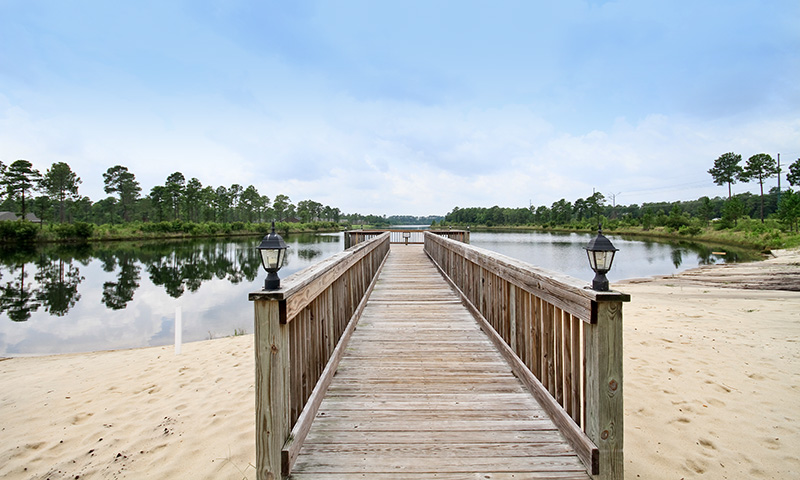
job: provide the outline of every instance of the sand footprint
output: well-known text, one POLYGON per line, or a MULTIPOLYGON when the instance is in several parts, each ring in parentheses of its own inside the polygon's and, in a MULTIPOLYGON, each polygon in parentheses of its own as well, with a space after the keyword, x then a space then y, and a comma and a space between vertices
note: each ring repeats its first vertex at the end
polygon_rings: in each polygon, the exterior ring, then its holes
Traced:
POLYGON ((782 447, 781 446, 779 438, 773 437, 769 437, 771 438, 766 438, 762 441, 768 449, 773 450, 778 450, 782 447))
POLYGON ((93 413, 80 413, 74 416, 73 417, 71 423, 73 425, 78 425, 92 416, 93 416, 93 413))
POLYGON ((686 461, 685 466, 690 470, 694 472, 699 474, 703 474, 706 470, 706 462, 702 461, 697 461, 690 459, 686 461))
POLYGON ((698 440, 698 444, 705 448, 713 450, 718 450, 712 441, 707 439, 702 438, 698 440))
MULTIPOLYGON (((146 391, 151 390, 158 388, 156 384, 153 384, 146 386, 138 390, 134 391, 134 394, 139 394, 146 391)), ((147 393, 151 393, 153 392, 149 392, 147 393)))

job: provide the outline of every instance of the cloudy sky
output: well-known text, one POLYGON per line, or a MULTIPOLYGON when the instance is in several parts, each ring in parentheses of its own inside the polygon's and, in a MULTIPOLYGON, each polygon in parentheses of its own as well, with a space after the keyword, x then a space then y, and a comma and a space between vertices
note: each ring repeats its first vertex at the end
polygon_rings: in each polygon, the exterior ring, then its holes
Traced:
MULTIPOLYGON (((27 159, 43 172, 54 162, 67 162, 83 180, 80 192, 96 201, 104 197, 102 173, 114 164, 126 165, 136 176, 146 193, 176 170, 207 185, 253 184, 265 195, 288 194, 293 201, 312 199, 348 212, 422 215, 447 213, 455 206, 528 206, 587 197, 596 189, 620 204, 681 200, 727 194, 726 188, 714 185, 707 171, 724 152, 780 154, 783 165, 800 158, 800 1, 693 0, 427 1, 296 1, 200 0, 182 1, 0 0, 0 162, 27 159)), ((757 191, 757 185, 738 185, 734 192, 757 191)))

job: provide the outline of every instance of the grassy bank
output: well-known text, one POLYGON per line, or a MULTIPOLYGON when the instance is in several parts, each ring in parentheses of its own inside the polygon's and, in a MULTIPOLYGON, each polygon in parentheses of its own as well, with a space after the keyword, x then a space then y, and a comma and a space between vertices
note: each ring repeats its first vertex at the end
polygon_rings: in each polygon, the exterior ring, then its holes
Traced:
MULTIPOLYGON (((200 223, 176 221, 172 222, 134 222, 123 224, 111 224, 97 225, 86 223, 40 225, 23 221, 0 221, 0 244, 28 244, 140 240, 242 236, 268 234, 272 224, 240 222, 227 223, 205 222, 200 223)), ((291 223, 286 222, 276 222, 276 229, 280 234, 330 232, 341 231, 342 225, 332 222, 291 223)))
MULTIPOLYGON (((603 233, 622 235, 629 235, 644 238, 671 240, 688 240, 711 244, 731 246, 761 251, 767 251, 775 249, 794 248, 800 246, 800 233, 789 232, 782 230, 777 222, 768 221, 763 224, 758 220, 745 219, 739 222, 737 226, 729 229, 717 229, 713 224, 707 227, 700 227, 674 230, 668 227, 654 227, 646 229, 640 226, 624 226, 610 222, 603 227, 603 233)), ((582 225, 548 226, 526 225, 528 226, 474 226, 473 230, 497 231, 501 230, 559 232, 573 232, 592 233, 596 232, 596 228, 588 228, 582 225)))

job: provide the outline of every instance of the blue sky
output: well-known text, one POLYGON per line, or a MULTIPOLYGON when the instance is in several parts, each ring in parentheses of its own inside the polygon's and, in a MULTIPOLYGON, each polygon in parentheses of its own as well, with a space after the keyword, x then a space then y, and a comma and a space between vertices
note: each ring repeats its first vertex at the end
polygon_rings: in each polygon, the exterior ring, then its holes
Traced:
MULTIPOLYGON (((312 199, 348 212, 422 215, 447 213, 455 206, 527 206, 588 197, 594 189, 621 204, 681 200, 727 194, 726 188, 715 186, 707 172, 719 155, 732 150, 745 158, 765 151, 787 164, 800 157, 800 7, 798 1, 466 1, 141 1, 0 1, 0 162, 28 159, 43 172, 56 161, 68 162, 83 180, 81 192, 96 201, 104 197, 101 173, 115 164, 127 165, 147 192, 176 170, 207 185, 253 184, 265 195, 288 194, 293 201, 312 199)), ((738 185, 734 192, 757 191, 757 184, 738 185)))

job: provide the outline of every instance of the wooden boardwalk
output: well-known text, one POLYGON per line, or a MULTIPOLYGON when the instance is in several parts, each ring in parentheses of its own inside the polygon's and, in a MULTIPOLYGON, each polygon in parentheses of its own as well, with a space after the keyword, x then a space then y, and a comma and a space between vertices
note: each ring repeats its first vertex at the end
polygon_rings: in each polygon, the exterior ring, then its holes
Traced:
POLYGON ((375 479, 379 480, 426 479, 588 479, 585 468, 551 420, 517 378, 419 245, 393 245, 385 266, 349 344, 289 477, 296 480, 375 479))

